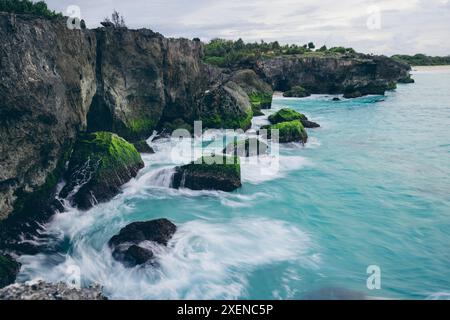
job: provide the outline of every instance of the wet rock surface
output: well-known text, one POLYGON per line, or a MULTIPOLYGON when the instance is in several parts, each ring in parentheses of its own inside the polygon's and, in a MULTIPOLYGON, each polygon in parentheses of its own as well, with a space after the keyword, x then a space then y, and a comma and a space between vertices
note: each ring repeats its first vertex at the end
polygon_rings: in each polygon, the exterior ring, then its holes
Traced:
POLYGON ((133 267, 147 263, 155 263, 154 256, 152 249, 152 243, 157 245, 166 246, 178 228, 173 223, 166 219, 159 219, 146 222, 134 222, 121 229, 119 233, 110 239, 108 243, 112 250, 112 254, 115 259, 121 262, 127 267, 133 267))
POLYGON ((76 289, 71 287, 64 283, 52 284, 41 281, 38 281, 33 283, 14 284, 0 290, 0 300, 107 300, 107 298, 103 295, 101 286, 95 285, 89 288, 76 289))

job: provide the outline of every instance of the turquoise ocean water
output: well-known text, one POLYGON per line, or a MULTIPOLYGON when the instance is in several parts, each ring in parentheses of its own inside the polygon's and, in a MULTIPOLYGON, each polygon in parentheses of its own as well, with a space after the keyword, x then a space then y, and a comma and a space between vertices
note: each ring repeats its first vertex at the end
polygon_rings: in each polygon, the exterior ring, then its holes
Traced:
MULTIPOLYGON (((270 175, 263 174, 267 163, 242 165, 243 187, 234 193, 180 190, 170 190, 168 184, 174 164, 171 149, 177 142, 160 139, 152 144, 158 152, 154 155, 145 155, 146 168, 132 181, 124 187, 124 192, 109 203, 99 205, 86 213, 71 209, 57 216, 46 228, 58 240, 60 252, 20 258, 23 265, 19 280, 42 278, 49 281, 65 281, 75 269, 84 285, 96 282, 103 284, 105 291, 111 298, 145 299, 300 299, 317 290, 330 287, 356 291, 371 297, 409 299, 450 298, 450 69, 415 72, 416 85, 402 85, 385 97, 375 96, 332 102, 332 96, 315 96, 304 99, 275 98, 273 110, 290 106, 322 125, 321 129, 309 129, 310 141, 306 146, 291 144, 280 146, 279 170, 270 175), (129 222, 165 217, 176 223, 179 229, 168 248, 155 248, 160 262, 160 268, 126 269, 112 259, 106 242, 129 222), (366 288, 367 266, 376 265, 381 268, 381 289, 370 291, 366 288)), ((255 118, 255 124, 266 122, 264 118, 255 118)))

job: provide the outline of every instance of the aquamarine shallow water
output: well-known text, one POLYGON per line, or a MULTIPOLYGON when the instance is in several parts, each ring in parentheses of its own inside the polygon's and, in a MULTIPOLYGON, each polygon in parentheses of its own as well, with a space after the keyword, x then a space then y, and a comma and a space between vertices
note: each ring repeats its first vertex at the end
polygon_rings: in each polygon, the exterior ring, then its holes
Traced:
POLYGON ((124 194, 85 213, 73 209, 57 216, 47 230, 59 238, 64 247, 59 254, 22 257, 23 266, 20 281, 39 277, 50 281, 65 280, 72 265, 78 267, 83 285, 99 281, 111 298, 182 299, 190 298, 205 299, 299 299, 321 288, 337 287, 357 291, 372 297, 409 299, 448 298, 450 294, 450 68, 443 72, 419 72, 415 74, 416 84, 402 85, 385 97, 376 96, 332 102, 330 96, 316 96, 305 99, 274 99, 274 109, 286 106, 305 113, 311 120, 319 122, 322 128, 309 131, 310 141, 305 147, 295 144, 281 146, 280 171, 276 176, 263 177, 257 167, 243 166, 243 187, 235 193, 179 191, 166 188, 172 165, 167 154, 172 142, 162 141, 155 144, 158 154, 145 156, 146 166, 138 178, 124 187, 124 194), (133 221, 167 217, 180 227, 168 249, 159 248, 160 268, 126 269, 111 259, 106 242, 124 226, 133 221), (371 265, 380 266, 382 274, 382 290, 369 291, 366 286, 366 268, 371 265))

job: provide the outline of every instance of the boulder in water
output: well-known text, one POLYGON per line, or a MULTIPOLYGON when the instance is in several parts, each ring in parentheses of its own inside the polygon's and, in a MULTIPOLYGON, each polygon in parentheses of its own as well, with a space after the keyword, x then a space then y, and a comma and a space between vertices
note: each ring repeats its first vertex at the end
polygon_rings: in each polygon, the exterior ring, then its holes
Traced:
POLYGON ((287 122, 295 120, 299 120, 305 128, 315 128, 320 127, 320 125, 316 123, 309 121, 307 117, 304 115, 292 109, 288 108, 284 108, 269 116, 269 121, 273 124, 277 124, 283 122, 287 122))
POLYGON ((306 143, 308 139, 308 135, 305 129, 300 120, 293 120, 295 121, 283 122, 272 125, 264 126, 260 129, 267 130, 267 134, 268 138, 272 138, 272 130, 278 130, 279 134, 279 142, 282 143, 295 142, 299 142, 306 143))
POLYGON ((235 190, 241 187, 241 179, 240 162, 238 157, 222 156, 213 156, 211 157, 203 157, 199 160, 187 165, 176 168, 172 183, 172 188, 186 188, 194 190, 220 190, 230 192, 235 190))
POLYGON ((107 132, 95 132, 97 133, 84 134, 78 139, 71 157, 66 178, 67 183, 59 195, 63 198, 67 198, 74 205, 83 210, 88 209, 96 202, 104 202, 109 200, 120 192, 120 187, 132 178, 136 176, 138 171, 145 166, 140 155, 134 146, 115 134, 107 132))
POLYGON ((311 96, 311 93, 307 90, 301 86, 294 86, 293 88, 283 93, 283 96, 286 97, 291 97, 302 98, 311 96))
POLYGON ((166 219, 159 219, 146 222, 135 222, 128 225, 119 232, 119 234, 112 237, 108 243, 113 252, 112 253, 114 258, 122 263, 127 267, 133 267, 147 263, 154 264, 154 254, 150 247, 144 245, 145 241, 159 245, 166 246, 176 231, 176 227, 173 223, 166 219))

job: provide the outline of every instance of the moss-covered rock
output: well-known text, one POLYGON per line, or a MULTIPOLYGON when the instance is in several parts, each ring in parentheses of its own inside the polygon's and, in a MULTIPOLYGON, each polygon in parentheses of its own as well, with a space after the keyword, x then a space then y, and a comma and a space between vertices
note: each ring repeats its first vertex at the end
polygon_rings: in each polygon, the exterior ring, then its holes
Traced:
POLYGON ((304 115, 292 109, 288 108, 283 108, 274 114, 270 116, 269 117, 269 121, 273 124, 275 124, 283 122, 288 122, 292 121, 297 120, 301 121, 302 125, 307 128, 315 128, 320 127, 320 125, 316 123, 309 121, 307 117, 304 115))
POLYGON ((238 157, 220 156, 213 156, 211 157, 202 157, 200 161, 196 161, 190 164, 176 168, 172 183, 172 188, 186 188, 194 190, 220 190, 229 192, 241 187, 241 179, 240 162, 238 157))
POLYGON ((283 96, 286 97, 292 97, 301 98, 308 97, 312 94, 310 92, 301 86, 294 86, 294 87, 287 91, 283 93, 283 96))
MULTIPOLYGON (((250 99, 250 102, 254 111, 264 109, 270 109, 272 104, 273 90, 271 86, 267 83, 252 70, 241 70, 234 72, 231 78, 233 82, 239 85, 247 94, 250 99)), ((254 113, 256 115, 261 111, 254 113)))
POLYGON ((225 85, 221 85, 207 92, 200 103, 200 107, 198 119, 202 121, 204 129, 241 129, 246 130, 250 128, 253 114, 249 98, 243 89, 235 83, 229 80, 225 85))
POLYGON ((0 255, 0 288, 2 288, 11 284, 15 282, 16 277, 20 269, 21 264, 17 262, 9 256, 7 255, 0 255))
POLYGON ((72 203, 81 209, 87 209, 93 206, 97 202, 104 202, 109 200, 120 192, 120 187, 132 178, 136 176, 138 172, 144 165, 140 155, 134 146, 122 138, 112 133, 106 132, 98 132, 94 133, 86 134, 81 135, 76 143, 69 163, 69 167, 66 176, 67 183, 59 195, 64 198, 68 198, 72 203))
POLYGON ((248 139, 236 141, 229 143, 223 151, 226 154, 236 156, 245 157, 258 156, 256 155, 266 154, 268 150, 268 145, 262 141, 256 138, 246 138, 248 139))
POLYGON ((133 143, 133 144, 138 152, 143 153, 151 154, 155 153, 155 152, 151 146, 145 141, 147 140, 141 140, 139 141, 133 143))
POLYGON ((306 143, 308 139, 307 133, 302 123, 298 120, 293 120, 295 121, 277 123, 277 124, 266 126, 261 127, 267 131, 268 138, 271 138, 272 134, 272 130, 279 130, 279 143, 295 142, 299 142, 306 143))

